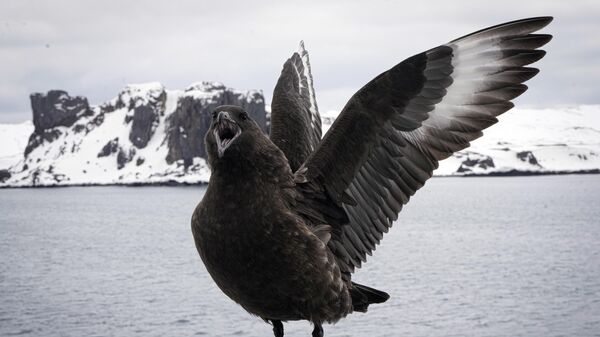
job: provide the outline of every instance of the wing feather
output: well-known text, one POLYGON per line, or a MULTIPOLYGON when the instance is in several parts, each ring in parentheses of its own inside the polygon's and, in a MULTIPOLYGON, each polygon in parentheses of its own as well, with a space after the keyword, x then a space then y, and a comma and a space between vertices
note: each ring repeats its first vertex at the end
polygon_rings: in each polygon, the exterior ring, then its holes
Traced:
POLYGON ((285 154, 293 171, 297 170, 319 144, 322 135, 320 114, 317 105, 308 53, 304 47, 304 43, 301 40, 299 51, 295 53, 285 63, 273 95, 271 119, 271 130, 270 135, 271 139, 285 154))
POLYGON ((531 34, 552 22, 550 16, 515 21, 491 27, 468 35, 407 59, 378 76, 358 91, 346 105, 318 147, 308 158, 296 173, 300 190, 309 200, 319 194, 319 202, 343 210, 346 217, 322 216, 335 229, 328 246, 334 254, 342 271, 347 277, 366 260, 397 218, 402 208, 432 175, 439 161, 469 146, 469 142, 480 137, 484 129, 497 122, 496 117, 514 107, 510 101, 528 90, 524 83, 540 71, 526 66, 542 58, 546 52, 537 49, 550 41, 551 36, 546 34, 531 34))

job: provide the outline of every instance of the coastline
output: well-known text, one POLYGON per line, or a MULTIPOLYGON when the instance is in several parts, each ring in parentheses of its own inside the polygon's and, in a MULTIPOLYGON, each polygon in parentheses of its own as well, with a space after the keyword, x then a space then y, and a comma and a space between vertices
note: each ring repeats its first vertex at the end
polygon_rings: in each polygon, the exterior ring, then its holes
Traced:
MULTIPOLYGON (((128 187, 148 187, 165 186, 169 187, 190 186, 207 186, 208 182, 203 181, 195 182, 181 182, 174 180, 170 180, 162 182, 134 182, 112 183, 94 183, 54 184, 32 185, 24 185, 20 186, 10 185, 0 185, 0 189, 22 189, 45 188, 89 187, 117 186, 128 187)), ((600 174, 600 169, 565 171, 531 171, 511 169, 507 171, 501 171, 486 173, 471 173, 455 175, 433 175, 432 178, 469 178, 492 177, 503 177, 548 176, 571 175, 589 175, 600 174)))

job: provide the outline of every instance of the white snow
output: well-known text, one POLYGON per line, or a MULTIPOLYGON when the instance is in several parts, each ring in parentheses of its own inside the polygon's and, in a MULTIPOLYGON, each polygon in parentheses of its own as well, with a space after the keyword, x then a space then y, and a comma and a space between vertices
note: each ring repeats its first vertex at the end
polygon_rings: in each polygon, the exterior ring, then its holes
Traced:
POLYGON ((321 113, 322 125, 322 131, 323 135, 325 135, 339 114, 339 112, 337 111, 331 110, 324 113, 321 113))
MULTIPOLYGON (((549 173, 587 171, 600 169, 600 105, 583 105, 579 106, 547 109, 515 108, 500 116, 499 122, 484 131, 484 136, 472 142, 470 147, 441 162, 439 167, 433 174, 440 176, 470 174, 457 172, 463 161, 467 159, 492 157, 495 167, 483 169, 479 167, 473 168, 470 173, 479 174, 501 173, 516 170, 522 172, 549 173), (517 153, 530 151, 538 161, 539 165, 534 165, 517 157, 517 153)), ((338 113, 334 110, 322 114, 324 133, 329 129, 338 113)))
MULTIPOLYGON (((174 112, 181 97, 188 95, 210 102, 219 90, 232 90, 217 82, 200 82, 192 85, 185 90, 166 90, 158 83, 129 85, 114 99, 98 107, 93 107, 93 115, 79 118, 75 125, 86 125, 86 130, 76 133, 74 127, 56 127, 62 134, 52 142, 45 142, 36 148, 24 159, 23 152, 34 127, 31 122, 16 124, 0 124, 0 169, 10 168, 12 176, 2 186, 114 184, 187 183, 208 182, 210 171, 204 159, 195 157, 193 164, 186 169, 181 161, 168 165, 165 159, 168 153, 167 136, 167 118, 174 112), (164 105, 164 113, 160 115, 155 130, 146 147, 138 149, 129 140, 131 124, 126 122, 126 115, 131 114, 129 107, 132 102, 155 102, 164 94, 166 98, 164 105), (103 157, 97 157, 105 145, 116 137, 123 154, 132 156, 132 160, 119 170, 117 166, 118 151, 103 157), (104 113, 104 122, 98 126, 90 122, 101 114, 101 107, 115 106, 120 99, 123 107, 104 113)), ((544 109, 514 109, 499 117, 500 122, 484 131, 484 136, 473 142, 472 146, 441 162, 434 174, 439 176, 452 175, 500 173, 511 171, 542 173, 577 172, 600 169, 600 105, 544 109), (466 172, 458 172, 464 161, 485 163, 469 167, 466 172), (490 162, 489 157, 493 162, 493 168, 486 164, 490 162), (531 161, 534 156, 537 163, 531 161)), ((322 116, 324 133, 328 130, 338 113, 334 111, 326 111, 322 116)), ((245 95, 253 92, 238 92, 245 95)))
POLYGON ((159 99, 160 95, 166 90, 163 85, 157 82, 149 82, 151 83, 132 84, 128 84, 118 96, 117 99, 124 104, 132 102, 134 107, 140 106, 159 99))
MULTIPOLYGON (((600 105, 584 105, 583 106, 547 109, 526 109, 516 108, 507 112, 499 117, 499 122, 484 131, 484 136, 474 141, 466 151, 474 152, 492 157, 496 167, 480 173, 503 172, 515 169, 522 171, 542 172, 564 172, 600 169, 600 105), (516 153, 530 151, 538 161, 539 166, 532 165, 518 158, 516 153)), ((456 155, 440 163, 440 168, 433 174, 442 175, 450 175, 455 174, 461 162, 456 155)))
POLYGON ((0 154, 0 169, 7 169, 19 162, 23 158, 25 149, 27 145, 29 137, 34 129, 33 123, 30 120, 19 124, 0 124, 0 135, 1 139, 0 154))
MULTIPOLYGON (((211 173, 203 158, 195 158, 193 164, 186 168, 181 161, 169 165, 165 159, 168 153, 166 120, 176 109, 179 98, 185 95, 203 96, 208 100, 214 96, 215 92, 202 92, 200 87, 196 87, 190 92, 165 90, 159 83, 128 85, 116 98, 101 106, 115 106, 120 101, 123 107, 104 113, 104 122, 99 126, 89 123, 101 114, 101 107, 93 107, 94 115, 80 118, 75 124, 86 125, 89 132, 74 132, 74 127, 57 127, 53 129, 61 132, 60 136, 52 142, 46 142, 35 148, 24 160, 23 150, 33 129, 31 121, 18 126, 2 125, 2 141, 8 145, 2 152, 13 167, 11 171, 12 177, 3 185, 16 186, 28 186, 63 185, 165 183, 171 182, 184 183, 194 183, 207 182, 211 173), (126 116, 134 114, 129 107, 156 101, 164 92, 166 96, 165 111, 160 115, 153 134, 145 147, 141 149, 135 147, 129 139, 131 124, 126 122, 126 116), (97 156, 107 143, 118 138, 118 147, 126 154, 134 156, 131 161, 119 170, 117 162, 118 151, 102 157, 97 156)), ((222 85, 222 90, 229 89, 222 85)))

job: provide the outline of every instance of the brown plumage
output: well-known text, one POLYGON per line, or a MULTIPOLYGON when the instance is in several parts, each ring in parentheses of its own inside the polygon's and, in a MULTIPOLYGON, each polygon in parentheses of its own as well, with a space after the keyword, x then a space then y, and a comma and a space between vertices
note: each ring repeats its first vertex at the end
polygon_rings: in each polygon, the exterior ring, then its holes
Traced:
POLYGON ((212 173, 207 192, 192 216, 192 229, 198 251, 210 274, 223 292, 249 312, 273 323, 275 336, 283 336, 282 320, 308 320, 314 324, 313 336, 323 336, 322 323, 336 321, 355 311, 366 312, 369 304, 382 302, 388 299, 387 293, 351 282, 351 275, 373 251, 409 199, 431 176, 439 161, 469 146, 469 142, 481 136, 481 131, 498 121, 495 117, 513 107, 510 101, 528 89, 523 83, 537 74, 537 69, 524 67, 544 57, 544 52, 536 49, 550 41, 551 35, 530 34, 549 24, 552 18, 540 17, 511 22, 482 30, 407 59, 372 80, 351 98, 325 137, 321 141, 321 126, 307 54, 303 47, 286 62, 274 92, 272 107, 271 138, 267 137, 240 107, 223 106, 216 109, 211 127, 205 138, 212 173))

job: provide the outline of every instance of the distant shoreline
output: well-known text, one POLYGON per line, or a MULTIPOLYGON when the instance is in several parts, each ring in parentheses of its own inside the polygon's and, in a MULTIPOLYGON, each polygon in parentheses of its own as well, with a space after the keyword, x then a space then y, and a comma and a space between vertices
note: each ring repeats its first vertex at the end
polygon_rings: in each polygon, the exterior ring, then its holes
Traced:
MULTIPOLYGON (((96 183, 72 184, 56 184, 25 186, 6 186, 0 185, 0 189, 19 189, 42 188, 56 188, 79 187, 111 187, 115 186, 128 187, 148 187, 165 186, 169 187, 188 186, 204 186, 208 185, 208 182, 204 182, 190 183, 173 181, 159 182, 116 183, 110 183, 106 184, 96 183)), ((478 173, 473 173, 458 175, 435 175, 431 178, 464 178, 497 177, 518 177, 570 175, 587 175, 600 174, 600 169, 593 169, 589 170, 565 171, 547 171, 541 172, 512 170, 500 172, 494 172, 482 174, 478 173)))
POLYGON ((512 169, 507 171, 501 171, 486 173, 468 173, 460 175, 434 175, 433 178, 439 177, 439 178, 462 177, 502 177, 537 176, 560 175, 581 175, 600 174, 600 169, 579 170, 571 171, 524 171, 512 169))

